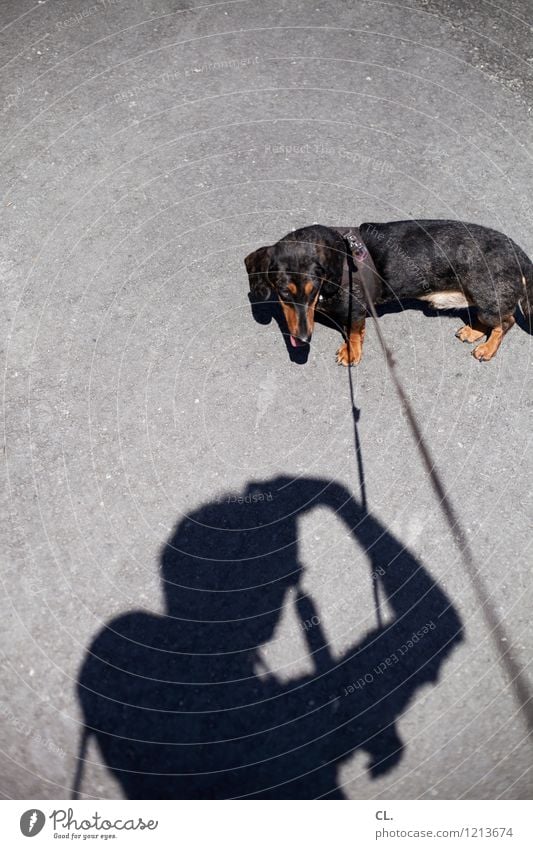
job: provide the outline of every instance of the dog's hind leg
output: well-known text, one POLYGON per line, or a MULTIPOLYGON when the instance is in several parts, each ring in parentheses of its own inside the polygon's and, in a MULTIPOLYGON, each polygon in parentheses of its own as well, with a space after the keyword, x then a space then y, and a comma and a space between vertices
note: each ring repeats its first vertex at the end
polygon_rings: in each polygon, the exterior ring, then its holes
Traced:
POLYGON ((499 323, 495 325, 492 320, 488 325, 490 328, 490 334, 486 342, 476 346, 472 353, 475 358, 480 361, 486 361, 492 359, 500 347, 503 337, 514 324, 516 319, 511 315, 507 315, 501 318, 499 323))

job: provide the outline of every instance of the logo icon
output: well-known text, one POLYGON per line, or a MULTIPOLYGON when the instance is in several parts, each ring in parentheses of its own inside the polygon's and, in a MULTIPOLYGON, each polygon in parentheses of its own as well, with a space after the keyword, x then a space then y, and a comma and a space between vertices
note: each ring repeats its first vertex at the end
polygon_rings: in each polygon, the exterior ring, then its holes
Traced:
POLYGON ((45 815, 41 810, 35 809, 30 809, 23 813, 20 819, 20 828, 23 835, 27 837, 32 837, 38 834, 42 829, 46 820, 45 815))

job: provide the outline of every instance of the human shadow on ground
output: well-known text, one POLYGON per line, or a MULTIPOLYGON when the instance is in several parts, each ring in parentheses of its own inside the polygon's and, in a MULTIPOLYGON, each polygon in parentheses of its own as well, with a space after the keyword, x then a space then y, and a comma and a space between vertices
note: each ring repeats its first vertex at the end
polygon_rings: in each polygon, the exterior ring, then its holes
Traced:
MULTIPOLYGON (((377 519, 365 512, 344 487, 330 480, 277 478, 251 483, 239 493, 229 493, 183 516, 161 554, 161 575, 166 603, 162 616, 138 609, 111 620, 93 640, 79 673, 78 693, 88 737, 94 736, 105 763, 130 799, 269 798, 345 798, 339 782, 339 767, 359 749, 368 756, 367 767, 372 778, 391 771, 402 757, 401 718, 421 686, 438 682, 445 659, 462 638, 462 625, 454 605, 424 567, 377 519), (326 644, 320 602, 302 594, 301 581, 304 569, 299 550, 299 519, 315 507, 327 507, 342 521, 355 545, 352 567, 354 643, 337 657, 326 644), (314 670, 285 682, 261 660, 261 648, 273 639, 285 604, 294 603, 314 670), (368 579, 368 565, 375 580, 389 621, 360 635, 368 611, 357 606, 357 584, 368 579)), ((329 559, 335 560, 335 542, 332 538, 329 559)), ((335 622, 335 610, 327 610, 328 622, 335 622)))

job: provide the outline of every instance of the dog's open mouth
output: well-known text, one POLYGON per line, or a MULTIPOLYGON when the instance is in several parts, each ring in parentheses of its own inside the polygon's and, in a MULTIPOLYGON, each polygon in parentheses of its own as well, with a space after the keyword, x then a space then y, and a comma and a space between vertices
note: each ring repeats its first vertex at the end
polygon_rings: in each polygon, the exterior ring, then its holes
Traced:
POLYGON ((309 344, 305 342, 294 336, 290 335, 290 342, 292 346, 293 347, 298 348, 296 347, 301 347, 306 345, 309 344))

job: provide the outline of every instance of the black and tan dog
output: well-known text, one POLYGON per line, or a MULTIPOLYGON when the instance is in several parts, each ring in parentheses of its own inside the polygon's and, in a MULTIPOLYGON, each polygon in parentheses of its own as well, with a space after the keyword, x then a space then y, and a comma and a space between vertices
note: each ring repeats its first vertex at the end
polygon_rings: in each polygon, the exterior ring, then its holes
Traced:
POLYGON ((342 331, 345 341, 337 353, 337 362, 343 365, 357 364, 361 359, 367 306, 361 275, 365 276, 366 290, 375 304, 412 299, 424 300, 438 309, 476 308, 476 315, 455 334, 463 342, 473 343, 487 337, 485 342, 476 346, 472 353, 479 361, 490 360, 496 353, 505 334, 515 322, 514 314, 519 303, 530 324, 533 312, 533 264, 521 248, 502 233, 482 226, 449 220, 411 220, 385 223, 366 223, 357 228, 336 228, 314 225, 293 231, 272 246, 261 247, 246 257, 245 262, 249 277, 251 301, 265 301, 276 295, 281 304, 292 347, 310 343, 317 311, 331 321, 342 331))

